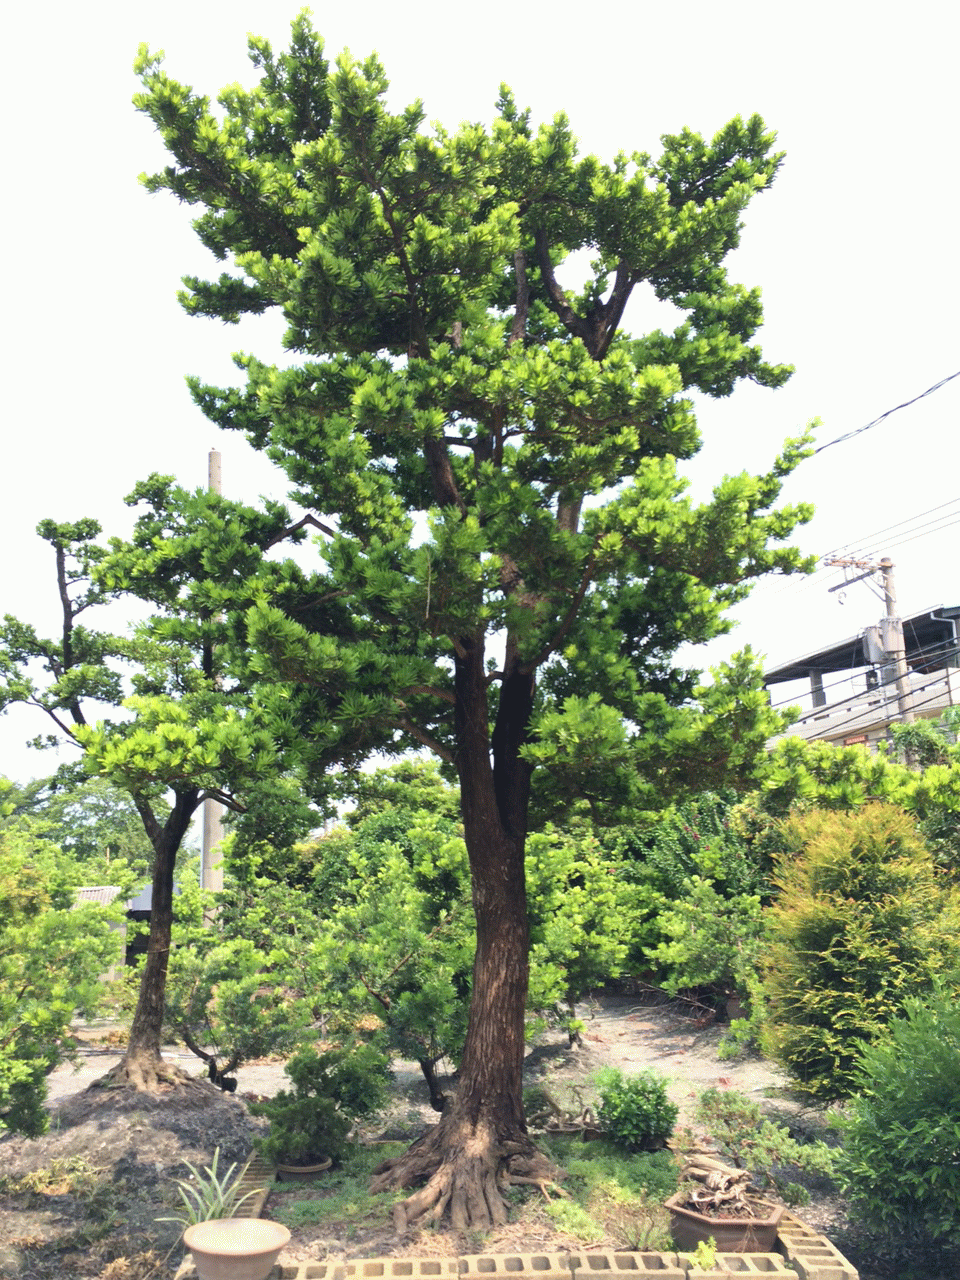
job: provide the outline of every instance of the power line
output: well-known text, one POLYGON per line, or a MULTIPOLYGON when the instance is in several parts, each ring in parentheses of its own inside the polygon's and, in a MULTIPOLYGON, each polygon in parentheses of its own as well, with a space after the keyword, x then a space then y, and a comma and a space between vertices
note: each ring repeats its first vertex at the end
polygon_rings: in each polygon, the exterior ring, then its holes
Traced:
MULTIPOLYGON (((944 657, 957 651, 956 641, 947 640, 910 650, 909 661, 914 662, 921 657, 927 665, 938 657, 944 657)), ((836 678, 821 685, 821 690, 825 692, 856 678, 857 674, 877 664, 864 663, 844 669, 840 674, 834 673, 836 678)), ((773 710, 796 704, 798 700, 797 696, 783 698, 777 702, 771 701, 770 706, 773 710)), ((849 696, 860 696, 856 694, 841 698, 836 702, 813 708, 811 714, 829 709, 849 700, 849 696)), ((799 675, 796 680, 808 679, 808 675, 799 675)))
MULTIPOLYGON (((923 684, 911 687, 909 693, 912 711, 921 710, 938 700, 943 694, 934 693, 920 701, 916 700, 920 694, 926 694, 930 688, 939 685, 946 685, 947 681, 942 676, 927 681, 923 684)), ((814 708, 800 716, 793 724, 802 725, 820 718, 825 718, 830 711, 843 707, 864 696, 861 692, 827 705, 814 708)), ((880 685, 875 689, 866 692, 879 695, 875 701, 887 705, 895 703, 896 699, 895 692, 888 698, 886 690, 894 690, 894 685, 880 685)), ((869 704, 860 709, 851 708, 852 714, 863 716, 870 714, 871 708, 869 704)))
POLYGON ((932 394, 940 389, 955 378, 960 377, 960 370, 955 373, 949 375, 912 399, 894 407, 888 410, 872 421, 858 428, 844 434, 825 444, 820 446, 813 451, 815 455, 834 445, 852 438, 878 425, 894 413, 907 407, 932 394))
POLYGON ((858 538, 847 539, 843 545, 848 547, 854 545, 864 545, 873 540, 884 536, 903 525, 908 524, 940 511, 948 507, 960 502, 960 498, 955 498, 919 513, 910 516, 893 524, 871 532, 858 538))
POLYGON ((891 549, 895 549, 908 543, 931 534, 936 533, 960 523, 960 513, 955 519, 939 524, 935 527, 924 532, 918 532, 909 537, 905 537, 896 542, 891 545, 891 549))
MULTIPOLYGON (((928 521, 926 525, 916 525, 915 522, 960 503, 960 499, 953 499, 938 506, 916 514, 883 529, 879 529, 859 540, 851 539, 842 544, 844 548, 858 548, 854 553, 859 559, 877 555, 879 543, 871 543, 871 539, 880 539, 883 535, 904 525, 909 526, 895 539, 884 538, 883 545, 884 550, 895 550, 909 542, 952 527, 960 521, 960 508, 945 513, 936 520, 928 521)), ((821 563, 810 575, 785 575, 781 578, 773 576, 760 580, 751 594, 756 597, 762 595, 769 597, 782 594, 787 591, 798 593, 810 588, 822 586, 824 581, 819 575, 826 573, 839 577, 841 572, 834 567, 821 563)), ((818 558, 822 561, 831 551, 818 558)))

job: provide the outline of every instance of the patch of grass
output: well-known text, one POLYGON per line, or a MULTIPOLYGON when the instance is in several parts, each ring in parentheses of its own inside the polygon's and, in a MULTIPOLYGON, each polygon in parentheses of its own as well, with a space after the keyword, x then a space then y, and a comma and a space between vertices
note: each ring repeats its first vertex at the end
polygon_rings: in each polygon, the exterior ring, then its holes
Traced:
POLYGON ((620 1247, 632 1250, 670 1248, 669 1217, 662 1202, 677 1189, 678 1170, 671 1154, 666 1151, 629 1155, 614 1144, 600 1141, 584 1142, 568 1135, 552 1135, 549 1142, 549 1156, 568 1173, 563 1185, 571 1199, 555 1200, 543 1208, 557 1228, 586 1243, 610 1240, 620 1247))
POLYGON ((615 1144, 599 1141, 585 1142, 562 1135, 551 1139, 548 1153, 557 1164, 566 1170, 568 1177, 563 1186, 577 1199, 585 1199, 601 1185, 607 1187, 609 1193, 626 1197, 647 1196, 664 1200, 677 1189, 678 1169, 669 1150, 627 1155, 615 1144))
POLYGON ((585 1243, 601 1240, 605 1233, 602 1227, 590 1213, 581 1205, 572 1200, 554 1200, 545 1206, 545 1211, 557 1228, 585 1243))
POLYGON ((51 1196, 58 1195, 90 1195, 100 1181, 101 1171, 82 1156, 56 1157, 46 1167, 15 1177, 0 1177, 0 1193, 9 1195, 26 1194, 51 1196))
POLYGON ((385 1195, 372 1196, 368 1188, 373 1169, 385 1159, 402 1153, 406 1148, 404 1142, 370 1148, 355 1146, 348 1151, 341 1166, 322 1175, 310 1186, 276 1183, 270 1195, 270 1215, 283 1224, 291 1228, 307 1225, 346 1223, 354 1227, 383 1218, 385 1209, 392 1201, 385 1195))
MULTIPOLYGON (((528 1231, 537 1238, 547 1223, 576 1243, 635 1250, 669 1248, 669 1217, 661 1204, 677 1187, 677 1167, 668 1151, 629 1155, 613 1144, 601 1141, 585 1142, 569 1135, 551 1135, 540 1142, 541 1148, 566 1174, 561 1195, 552 1192, 547 1199, 534 1187, 519 1186, 510 1192, 510 1232, 528 1231)), ((352 1239, 369 1227, 381 1227, 389 1217, 390 1197, 369 1194, 369 1181, 374 1168, 385 1158, 403 1153, 407 1144, 398 1143, 374 1148, 352 1147, 341 1167, 324 1174, 313 1185, 278 1183, 270 1193, 269 1215, 294 1230, 306 1226, 323 1228, 343 1239, 352 1239)), ((481 1252, 491 1243, 485 1237, 473 1251, 481 1252)), ((397 1191, 394 1202, 408 1193, 397 1191)))

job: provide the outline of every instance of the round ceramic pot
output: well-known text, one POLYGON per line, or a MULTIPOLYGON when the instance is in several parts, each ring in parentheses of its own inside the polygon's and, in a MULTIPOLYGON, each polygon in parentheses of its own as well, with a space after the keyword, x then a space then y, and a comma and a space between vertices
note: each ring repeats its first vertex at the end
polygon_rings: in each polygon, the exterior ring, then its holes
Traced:
POLYGON ((266 1280, 282 1249, 290 1240, 290 1231, 280 1224, 266 1219, 250 1218, 226 1218, 200 1222, 187 1228, 183 1238, 185 1246, 190 1250, 200 1280, 266 1280))
POLYGON ((701 1241, 705 1243, 712 1237, 715 1241, 718 1252, 761 1253, 774 1252, 780 1219, 784 1211, 783 1206, 776 1206, 763 1202, 755 1202, 757 1208, 764 1211, 764 1217, 713 1217, 679 1204, 680 1193, 666 1200, 665 1205, 671 1215, 671 1232, 680 1250, 694 1250, 701 1241))

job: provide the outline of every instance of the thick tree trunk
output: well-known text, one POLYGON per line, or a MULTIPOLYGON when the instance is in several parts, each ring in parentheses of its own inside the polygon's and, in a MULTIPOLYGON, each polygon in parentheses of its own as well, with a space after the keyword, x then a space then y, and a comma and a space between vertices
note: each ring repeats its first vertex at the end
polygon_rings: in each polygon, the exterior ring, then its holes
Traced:
POLYGON ((457 1091, 437 1127, 403 1156, 380 1166, 373 1190, 427 1184, 394 1211, 398 1230, 424 1214, 438 1220, 447 1210, 456 1230, 483 1229, 507 1220, 503 1192, 511 1182, 549 1182, 555 1170, 536 1150, 527 1136, 522 1107, 522 1074, 529 937, 525 890, 524 861, 529 775, 517 752, 525 737, 532 701, 533 679, 518 670, 504 679, 493 738, 488 734, 488 710, 482 646, 465 643, 456 665, 458 760, 465 839, 470 862, 477 937, 469 1024, 457 1091))
POLYGON ((196 806, 198 793, 191 790, 177 797, 174 807, 162 828, 155 824, 151 834, 155 850, 152 884, 151 912, 147 953, 142 974, 138 1000, 124 1057, 99 1083, 113 1087, 127 1085, 144 1092, 157 1092, 163 1084, 182 1083, 190 1078, 187 1073, 163 1061, 161 1051, 166 983, 172 932, 174 876, 177 854, 196 806))

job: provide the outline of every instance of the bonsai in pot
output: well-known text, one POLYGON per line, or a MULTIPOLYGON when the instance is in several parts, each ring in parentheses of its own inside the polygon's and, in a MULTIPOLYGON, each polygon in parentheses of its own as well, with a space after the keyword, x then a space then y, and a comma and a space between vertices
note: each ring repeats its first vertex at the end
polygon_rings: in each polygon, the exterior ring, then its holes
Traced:
POLYGON ((665 1203, 671 1213, 671 1233, 681 1250, 693 1250, 702 1242, 713 1240, 719 1252, 771 1252, 774 1248, 783 1207, 757 1198, 750 1194, 751 1173, 745 1170, 733 1169, 710 1157, 698 1153, 691 1156, 681 1172, 681 1189, 665 1203))
POLYGON ((260 1153, 276 1166, 281 1177, 311 1176, 341 1160, 347 1148, 349 1136, 359 1118, 378 1109, 384 1101, 387 1078, 387 1059, 371 1044, 323 1050, 303 1049, 290 1060, 284 1069, 294 1085, 293 1091, 282 1090, 272 1099, 251 1105, 252 1113, 266 1117, 271 1122, 268 1134, 255 1142, 260 1153))

